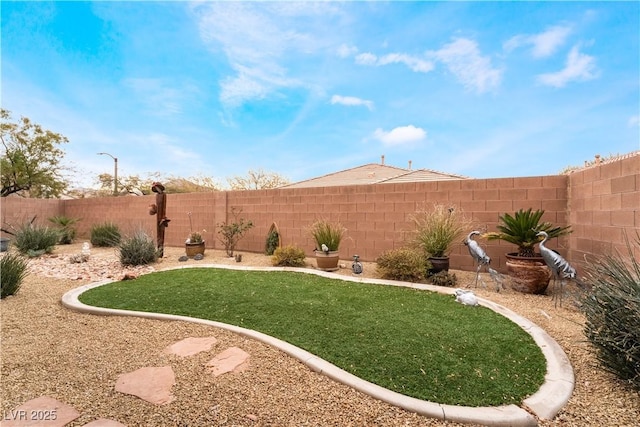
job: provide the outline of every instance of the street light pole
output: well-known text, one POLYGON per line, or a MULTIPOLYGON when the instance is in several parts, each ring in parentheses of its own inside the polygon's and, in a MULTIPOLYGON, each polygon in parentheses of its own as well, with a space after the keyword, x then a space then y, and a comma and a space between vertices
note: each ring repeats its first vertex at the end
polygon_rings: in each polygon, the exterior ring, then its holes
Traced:
POLYGON ((111 157, 114 161, 114 186, 113 195, 116 196, 118 195, 117 184, 118 174, 117 176, 118 166, 118 159, 112 155, 108 153, 104 152, 96 153, 99 155, 107 155, 111 157))

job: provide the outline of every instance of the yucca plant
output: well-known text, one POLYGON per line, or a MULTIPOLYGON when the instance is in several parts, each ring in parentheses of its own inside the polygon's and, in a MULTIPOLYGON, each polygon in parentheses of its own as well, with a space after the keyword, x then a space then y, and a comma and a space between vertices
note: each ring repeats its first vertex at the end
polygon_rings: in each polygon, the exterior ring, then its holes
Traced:
POLYGON ((540 209, 534 211, 530 207, 527 211, 521 209, 512 216, 507 213, 498 217, 502 223, 497 226, 498 232, 491 232, 484 235, 488 240, 503 240, 514 244, 518 246, 518 256, 523 257, 536 257, 534 247, 542 238, 535 235, 541 231, 545 231, 550 238, 558 237, 572 233, 571 226, 558 227, 549 222, 540 222, 545 211, 540 209))
POLYGON ((28 272, 27 271, 28 261, 23 257, 14 253, 8 253, 0 258, 0 298, 4 299, 5 297, 16 294, 28 272))
MULTIPOLYGON (((640 261, 634 255, 634 249, 625 234, 628 258, 617 252, 613 254, 606 254, 594 262, 589 262, 583 281, 592 288, 591 292, 587 291, 583 295, 581 307, 586 319, 584 333, 597 350, 597 357, 605 369, 613 373, 640 392, 640 261)), ((640 234, 636 235, 636 250, 640 249, 640 234)))
POLYGON ((139 230, 131 236, 124 239, 120 242, 118 246, 120 257, 120 261, 123 266, 133 266, 150 264, 156 262, 158 258, 158 254, 154 240, 143 231, 139 230))
POLYGON ((46 253, 51 253, 59 240, 59 231, 48 227, 43 227, 36 224, 32 221, 25 224, 16 231, 14 235, 13 244, 18 251, 22 254, 31 257, 36 257, 46 253))
POLYGON ((107 222, 100 224, 93 225, 90 231, 90 240, 92 245, 98 247, 115 247, 120 243, 121 237, 121 233, 118 226, 115 223, 107 222))

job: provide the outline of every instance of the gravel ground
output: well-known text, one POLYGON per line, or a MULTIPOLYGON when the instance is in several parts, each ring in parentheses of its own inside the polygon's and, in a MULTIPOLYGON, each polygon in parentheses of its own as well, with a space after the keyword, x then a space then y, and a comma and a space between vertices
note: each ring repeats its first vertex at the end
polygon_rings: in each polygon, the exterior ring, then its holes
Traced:
MULTIPOLYGON (((429 419, 386 404, 313 372, 297 361, 266 345, 223 330, 187 323, 89 315, 74 312, 61 307, 60 298, 68 290, 95 280, 107 278, 119 279, 126 273, 138 274, 184 264, 177 261, 184 248, 166 248, 164 258, 152 267, 122 269, 113 249, 94 248, 88 262, 72 265, 68 260, 70 254, 80 254, 81 244, 57 246, 53 254, 30 261, 30 273, 18 294, 1 301, 1 375, 0 396, 2 416, 25 401, 44 395, 51 396, 72 406, 83 415, 69 426, 80 426, 99 418, 110 418, 129 426, 451 426, 459 424, 429 419), (113 390, 118 375, 144 367, 171 365, 176 374, 175 401, 160 407, 113 390), (249 369, 241 373, 224 375, 216 378, 207 374, 203 366, 213 355, 231 346, 238 346, 251 354, 249 369), (184 359, 164 354, 162 350, 167 346, 189 336, 215 336, 218 340, 211 351, 184 359)), ((640 418, 640 395, 626 387, 599 367, 592 348, 582 334, 583 317, 569 302, 556 309, 549 296, 524 295, 508 290, 497 293, 492 290, 478 289, 476 294, 503 305, 528 318, 545 329, 564 349, 573 365, 576 377, 576 387, 568 405, 551 421, 540 421, 541 426, 638 426, 640 418)), ((186 264, 207 263, 237 264, 221 252, 208 249, 204 261, 189 260, 186 264)), ((243 253, 242 265, 269 265, 269 257, 259 254, 243 253)), ((474 273, 456 272, 461 287, 473 282, 474 273)), ((366 277, 375 277, 375 264, 364 263, 366 277)), ((350 274, 350 261, 344 261, 345 267, 339 273, 350 274)))

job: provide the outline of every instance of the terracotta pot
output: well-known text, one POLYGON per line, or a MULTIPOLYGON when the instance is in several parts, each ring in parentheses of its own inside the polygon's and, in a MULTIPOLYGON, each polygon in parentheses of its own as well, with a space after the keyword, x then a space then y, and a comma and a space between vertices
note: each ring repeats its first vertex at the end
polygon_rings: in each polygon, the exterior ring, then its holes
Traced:
POLYGON ((517 256, 517 253, 510 253, 505 255, 507 259, 506 265, 508 273, 511 278, 511 287, 518 292, 534 294, 544 294, 548 286, 551 277, 551 273, 545 263, 541 256, 529 257, 523 257, 517 256))
POLYGON ((315 251, 316 260, 318 269, 324 271, 335 271, 339 269, 338 265, 339 261, 339 251, 331 251, 327 254, 322 251, 315 251))
POLYGON ((429 276, 440 272, 441 271, 449 271, 449 259, 448 255, 443 257, 429 257, 428 259, 432 266, 427 272, 429 276))
POLYGON ((205 242, 203 241, 204 242, 194 243, 185 243, 186 255, 191 258, 193 257, 197 254, 201 254, 203 255, 205 251, 205 242))

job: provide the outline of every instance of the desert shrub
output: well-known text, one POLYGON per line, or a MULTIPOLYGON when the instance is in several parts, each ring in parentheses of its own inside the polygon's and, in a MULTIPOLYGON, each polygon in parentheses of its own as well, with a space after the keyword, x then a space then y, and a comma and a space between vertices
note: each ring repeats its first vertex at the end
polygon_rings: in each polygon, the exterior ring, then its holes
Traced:
POLYGON ((0 258, 0 298, 4 299, 6 296, 14 295, 19 289, 23 280, 27 274, 28 261, 23 257, 14 253, 8 253, 0 258))
POLYGON ((304 250, 300 248, 293 245, 288 245, 283 247, 279 247, 275 249, 272 258, 272 265, 277 266, 300 267, 305 267, 305 254, 304 250))
POLYGON ((441 271, 434 274, 429 277, 431 284, 438 286, 450 287, 454 287, 457 283, 457 278, 455 273, 450 273, 446 271, 441 271))
POLYGON ((130 265, 134 266, 139 265, 144 265, 156 262, 158 257, 158 254, 156 249, 154 240, 143 231, 139 230, 131 236, 124 239, 118 245, 120 263, 125 266, 130 265))
MULTIPOLYGON (((597 356, 603 367, 631 385, 635 390, 640 390, 640 261, 634 257, 634 249, 627 238, 628 260, 618 252, 606 255, 594 262, 589 262, 584 280, 591 290, 584 293, 581 306, 586 318, 584 333, 597 350, 597 356)), ((640 235, 637 235, 636 245, 640 248, 640 235)))
POLYGON ((18 251, 22 254, 31 257, 36 257, 46 253, 51 253, 59 239, 59 234, 57 230, 36 225, 31 222, 25 224, 16 231, 13 240, 13 244, 18 251))
POLYGON ((76 230, 73 226, 79 219, 70 218, 63 215, 60 215, 49 218, 49 221, 56 225, 59 231, 59 244, 71 244, 75 238, 76 234, 76 230))
POLYGON ((426 271, 430 263, 426 260, 421 252, 415 249, 403 248, 389 250, 380 255, 376 260, 377 266, 377 271, 380 276, 385 279, 415 282, 419 282, 425 280, 426 271))
POLYGON ((235 249, 238 242, 245 234, 249 230, 254 226, 253 222, 240 217, 241 211, 233 207, 231 210, 234 217, 234 221, 230 223, 226 221, 217 225, 218 229, 219 239, 225 249, 227 256, 232 257, 235 249))
POLYGON ((265 246, 265 254, 268 255, 273 255, 275 251, 278 247, 280 239, 279 240, 279 235, 278 231, 274 230, 271 230, 268 234, 266 239, 265 246))
POLYGON ((121 237, 121 232, 116 224, 108 222, 100 224, 93 225, 90 231, 90 241, 93 246, 100 247, 116 247, 120 243, 121 237))

